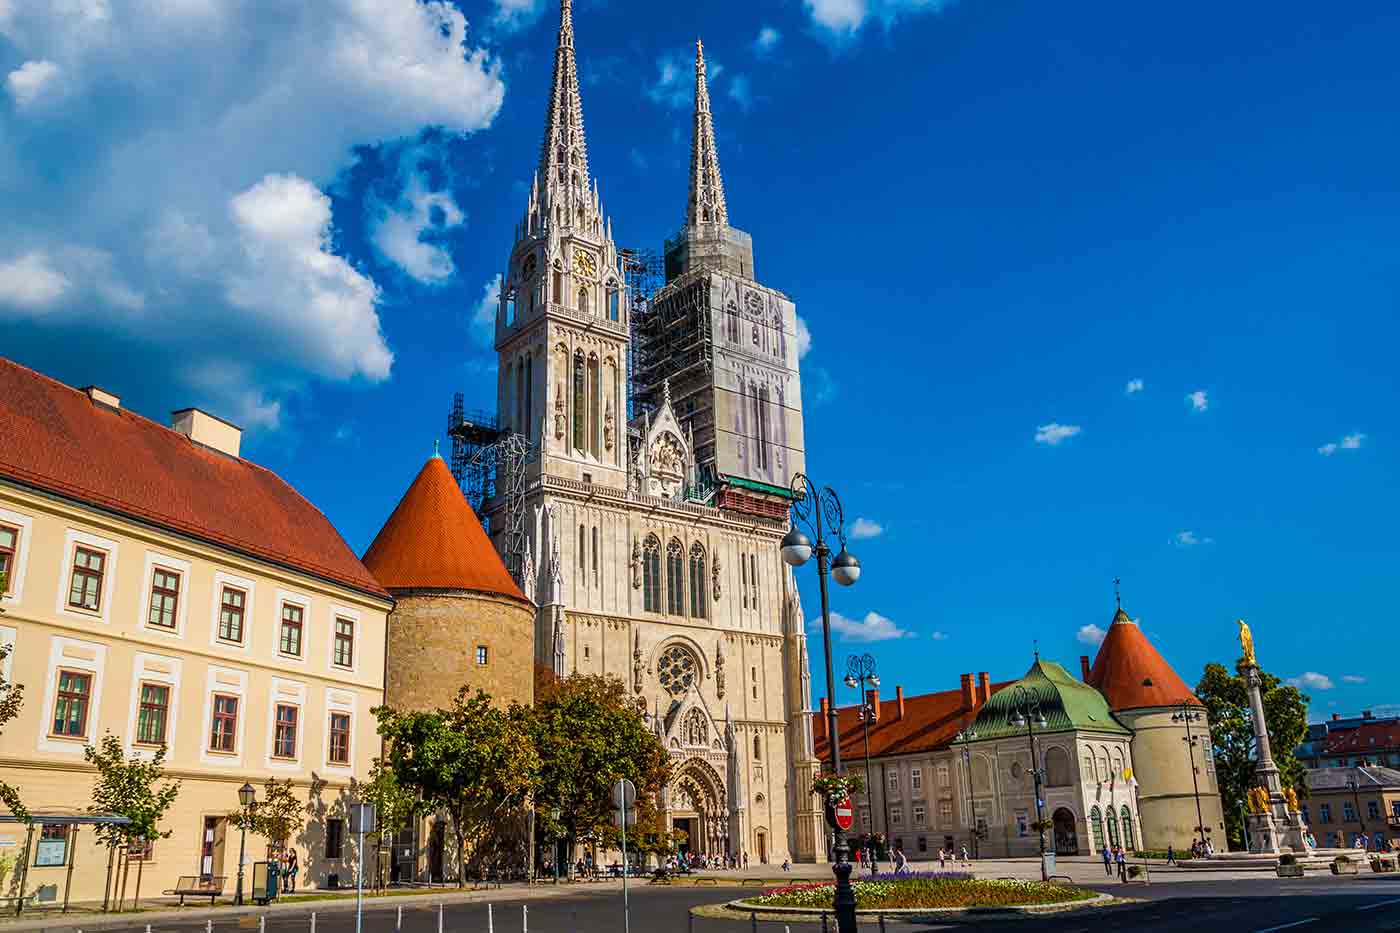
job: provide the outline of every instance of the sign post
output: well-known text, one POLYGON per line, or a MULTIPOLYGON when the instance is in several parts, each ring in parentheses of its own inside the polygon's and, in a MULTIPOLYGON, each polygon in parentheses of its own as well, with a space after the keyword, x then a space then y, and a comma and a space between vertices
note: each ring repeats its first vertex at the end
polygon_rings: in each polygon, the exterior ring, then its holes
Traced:
POLYGON ((630 933, 630 913, 628 883, 628 877, 630 873, 630 866, 628 861, 626 832, 629 822, 635 823, 635 815, 633 811, 636 801, 636 787, 630 780, 624 778, 619 780, 613 792, 613 802, 615 813, 615 820, 622 831, 622 849, 623 863, 622 867, 624 912, 624 933, 630 933))
POLYGON ((356 933, 361 933, 362 927, 363 895, 363 861, 364 837, 366 833, 373 833, 376 828, 376 812, 374 804, 353 799, 350 804, 350 815, 351 829, 357 836, 356 917, 356 933))

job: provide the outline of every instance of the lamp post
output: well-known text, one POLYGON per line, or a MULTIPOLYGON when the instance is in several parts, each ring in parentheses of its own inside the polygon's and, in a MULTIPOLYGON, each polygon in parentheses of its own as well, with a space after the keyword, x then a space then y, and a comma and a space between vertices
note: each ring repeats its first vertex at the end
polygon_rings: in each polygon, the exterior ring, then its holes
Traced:
MULTIPOLYGON (((803 566, 815 553, 819 583, 828 710, 827 732, 830 749, 830 764, 833 776, 840 774, 840 752, 831 643, 830 613, 827 576, 832 575, 838 584, 845 586, 854 585, 860 574, 860 563, 846 549, 844 519, 840 502, 835 491, 828 486, 818 490, 803 473, 797 473, 792 480, 791 529, 783 539, 781 549, 783 560, 791 567, 803 566), (840 550, 833 560, 826 538, 827 527, 838 539, 840 550), (799 524, 806 527, 815 539, 815 543, 799 528, 799 524)), ((850 883, 851 866, 844 832, 839 825, 833 825, 833 871, 836 881, 833 904, 838 933, 857 933, 855 893, 850 883)))
MULTIPOLYGON (((860 690, 861 704, 859 709, 863 730, 867 801, 873 812, 873 786, 870 763, 869 726, 877 712, 867 698, 866 685, 878 688, 880 681, 877 673, 875 659, 869 653, 859 655, 848 656, 844 683, 850 688, 860 690)), ((872 875, 875 870, 875 861, 872 857, 871 864, 872 875)), ((886 836, 890 827, 885 826, 886 836)))
POLYGON ((237 791, 240 806, 243 811, 243 817, 240 821, 240 844, 235 905, 240 906, 244 904, 243 894, 246 830, 251 810, 255 803, 255 790, 250 783, 246 783, 237 791))
POLYGON ((1202 849, 1206 846, 1205 830, 1201 805, 1196 767, 1194 761, 1194 749, 1196 740, 1191 731, 1191 723, 1200 721, 1204 715, 1188 703, 1182 702, 1172 717, 1172 722, 1185 723, 1186 735, 1183 740, 1187 744, 1193 784, 1193 791, 1198 817, 1197 830, 1202 849))
POLYGON ((1038 761, 1033 730, 1037 726, 1043 729, 1048 725, 1041 709, 1039 697, 1036 692, 1019 683, 1014 686, 1014 701, 1013 712, 1010 722, 1015 727, 1025 726, 1030 744, 1036 815, 1043 881, 1048 881, 1050 873, 1046 864, 1045 834, 1041 796, 1041 770, 1038 766, 1038 761))
POLYGON ((559 881, 559 839, 557 831, 562 814, 561 809, 555 808, 551 810, 552 831, 551 835, 553 848, 554 882, 557 885, 559 881))
POLYGON ((974 728, 968 726, 958 732, 954 741, 962 746, 962 753, 968 785, 970 834, 972 843, 972 855, 974 859, 978 858, 978 845, 979 831, 976 821, 974 790, 969 748, 972 741, 977 739, 977 734, 974 728))
POLYGON ((1361 809, 1359 797, 1359 781, 1354 777, 1347 779, 1346 786, 1352 791, 1354 800, 1356 817, 1358 823, 1360 827, 1360 835, 1365 836, 1365 825, 1361 813, 1361 809))

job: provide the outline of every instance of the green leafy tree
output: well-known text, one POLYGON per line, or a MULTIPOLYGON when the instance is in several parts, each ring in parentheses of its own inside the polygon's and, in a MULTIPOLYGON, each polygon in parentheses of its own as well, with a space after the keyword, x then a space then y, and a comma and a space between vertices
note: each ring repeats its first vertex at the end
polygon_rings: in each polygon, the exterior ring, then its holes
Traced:
POLYGON ((392 771, 396 783, 419 798, 427 808, 447 813, 456 844, 459 884, 465 884, 465 873, 461 871, 469 844, 475 844, 493 823, 506 820, 512 806, 523 806, 534 787, 540 761, 530 740, 529 710, 514 703, 508 710, 491 705, 489 694, 478 690, 473 696, 465 686, 458 693, 451 708, 425 712, 401 712, 385 706, 374 709, 380 735, 386 740, 384 767, 392 771))
MULTIPOLYGON (((1243 677, 1219 664, 1207 664, 1196 691, 1208 712, 1216 775, 1221 795, 1228 837, 1232 846, 1242 847, 1244 839, 1241 811, 1249 789, 1256 784, 1256 744, 1247 687, 1243 677)), ((1306 733, 1308 697, 1294 687, 1282 683, 1277 676, 1261 671, 1261 691, 1272 756, 1284 787, 1292 787, 1301 797, 1307 794, 1305 769, 1293 754, 1306 733)))
POLYGON ((298 799, 290 779, 282 781, 269 777, 265 783, 261 794, 255 800, 254 805, 247 810, 241 808, 228 814, 227 819, 233 826, 263 836, 271 849, 284 847, 292 835, 304 825, 305 804, 298 799))
MULTIPOLYGON (((23 685, 11 682, 0 672, 0 728, 16 718, 22 705, 23 685)), ((9 809, 12 814, 28 823, 28 813, 20 799, 18 789, 0 779, 0 803, 9 809)), ((13 650, 13 646, 0 645, 0 668, 4 667, 5 660, 13 650)), ((0 593, 7 592, 8 574, 0 570, 0 593)), ((0 605, 0 615, 6 611, 0 605)))
MULTIPOLYGON (((121 740, 107 732, 96 747, 89 745, 84 748, 84 757, 97 771, 88 811, 95 814, 115 814, 130 819, 128 824, 97 824, 93 833, 109 850, 169 837, 171 830, 160 831, 159 824, 178 796, 180 781, 167 779, 164 767, 165 747, 160 746, 148 760, 137 756, 127 759, 121 740)), ((140 896, 140 875, 138 871, 136 899, 140 896)))
POLYGON ((627 701, 626 687, 618 678, 576 674, 562 680, 546 674, 537 680, 532 732, 540 758, 539 786, 534 798, 537 811, 545 826, 555 827, 548 814, 556 808, 561 814, 558 828, 571 843, 592 834, 607 844, 620 842, 620 831, 613 826, 612 790, 621 778, 630 779, 638 789, 637 824, 628 836, 629 848, 662 850, 670 840, 657 809, 657 797, 670 773, 670 758, 637 709, 627 701))

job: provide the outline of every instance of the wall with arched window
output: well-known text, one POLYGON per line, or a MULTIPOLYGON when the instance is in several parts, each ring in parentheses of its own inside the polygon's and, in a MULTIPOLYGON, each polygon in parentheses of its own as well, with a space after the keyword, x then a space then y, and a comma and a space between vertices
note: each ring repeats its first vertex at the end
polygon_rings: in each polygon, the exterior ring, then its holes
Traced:
POLYGON ((1058 787, 1069 786, 1073 784, 1073 779, 1071 763, 1069 755, 1063 747, 1053 746, 1046 750, 1044 758, 1045 778, 1045 784, 1049 787, 1058 787))
POLYGON ((705 618, 707 614, 707 598, 706 553, 705 548, 697 541, 692 546, 690 552, 690 616, 694 618, 705 618))
POLYGON ((661 567, 659 539, 654 535, 648 535, 643 547, 643 581, 644 611, 660 613, 662 611, 661 592, 661 567))
POLYGON ((684 585, 685 568, 683 547, 678 539, 673 538, 668 542, 666 560, 667 610, 668 614, 680 616, 685 614, 684 585))
POLYGON ((1089 822, 1093 845, 1096 852, 1102 849, 1105 844, 1105 834, 1102 813, 1097 805, 1091 808, 1089 816, 1089 822))

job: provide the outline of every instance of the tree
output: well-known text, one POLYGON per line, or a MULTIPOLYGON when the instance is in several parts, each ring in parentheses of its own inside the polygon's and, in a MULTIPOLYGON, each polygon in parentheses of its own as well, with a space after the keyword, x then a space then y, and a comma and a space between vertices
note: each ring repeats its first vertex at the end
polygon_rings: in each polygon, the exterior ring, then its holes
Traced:
MULTIPOLYGON (((99 740, 99 748, 89 745, 84 748, 84 759, 96 768, 97 774, 88 809, 91 813, 120 815, 131 821, 126 824, 97 824, 93 832, 108 849, 128 848, 132 845, 169 837, 170 831, 159 831, 160 821, 176 800, 180 786, 179 780, 167 781, 164 767, 165 747, 160 746, 148 760, 135 756, 127 760, 122 742, 109 732, 99 740)), ((139 901, 141 874, 139 868, 135 900, 139 901)))
POLYGON ((657 809, 657 797, 670 774, 670 758, 661 742, 646 725, 637 709, 628 702, 625 685, 618 678, 576 674, 562 680, 549 675, 537 680, 532 732, 540 758, 539 784, 534 805, 545 826, 553 827, 549 811, 560 810, 560 828, 571 843, 591 833, 608 840, 619 834, 613 827, 612 791, 621 778, 631 779, 638 790, 637 843, 629 831, 629 848, 638 843, 644 851, 648 837, 659 841, 666 834, 657 809))
MULTIPOLYGON (((1250 788, 1255 785, 1256 745, 1247 687, 1243 677, 1219 664, 1207 664, 1196 690, 1208 713, 1216 774, 1230 843, 1242 847, 1244 839, 1241 809, 1250 788)), ((1273 761, 1279 770, 1282 784, 1306 797, 1307 791, 1305 770, 1294 754, 1306 731, 1308 697, 1294 687, 1283 684, 1277 676, 1261 671, 1260 686, 1273 761)))
POLYGON ((264 836, 270 848, 281 848, 304 823, 305 805, 297 798, 290 778, 280 782, 275 778, 269 777, 266 781, 261 795, 250 808, 231 811, 226 818, 233 827, 264 836))
MULTIPOLYGON (((23 697, 23 685, 14 683, 8 679, 0 671, 0 728, 18 716, 23 697)), ((27 823, 29 814, 20 799, 18 789, 0 779, 0 802, 11 811, 14 816, 27 823)), ((13 651, 13 645, 0 645, 0 670, 5 666, 5 660, 13 651)), ((7 586, 7 574, 0 570, 0 593, 5 593, 7 586)), ((4 613, 4 608, 0 606, 0 614, 4 613)))
POLYGON ((464 863, 468 845, 478 841, 491 824, 504 820, 511 806, 522 806, 534 788, 539 762, 529 734, 529 710, 515 703, 506 711, 491 704, 489 695, 479 689, 473 696, 465 686, 458 693, 451 708, 425 712, 401 712, 386 706, 374 708, 379 733, 385 740, 384 766, 393 772, 395 782, 416 794, 427 808, 446 812, 456 841, 459 886, 465 883, 464 863))
MULTIPOLYGON (((394 769, 385 765, 383 759, 375 758, 369 781, 356 787, 355 796, 374 805, 377 817, 376 852, 399 832, 412 826, 423 815, 424 809, 422 802, 414 789, 400 782, 394 769)), ((377 869, 375 874, 376 880, 381 876, 377 869)))

